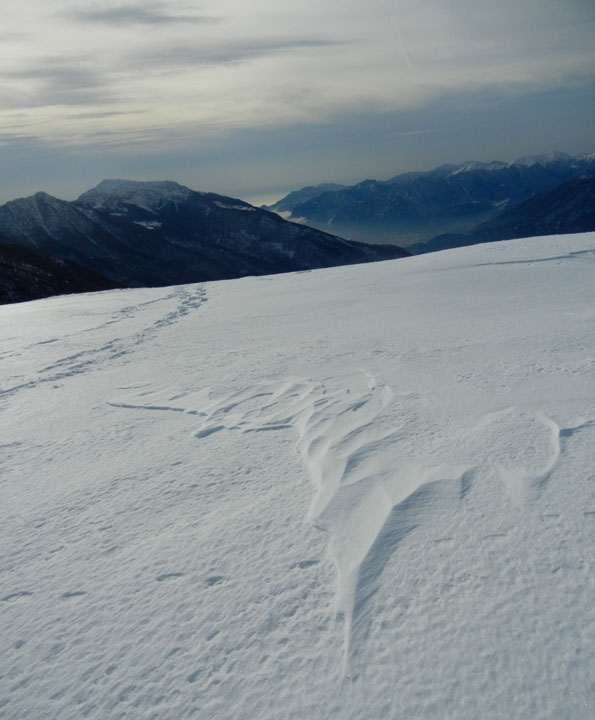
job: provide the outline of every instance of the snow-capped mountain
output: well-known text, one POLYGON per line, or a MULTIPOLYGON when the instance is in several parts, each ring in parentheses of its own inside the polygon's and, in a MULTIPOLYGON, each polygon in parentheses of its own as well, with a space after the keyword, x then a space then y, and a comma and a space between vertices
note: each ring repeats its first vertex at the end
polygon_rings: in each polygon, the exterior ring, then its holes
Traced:
POLYGON ((504 209, 518 204, 537 194, 549 191, 569 180, 595 176, 595 159, 593 155, 572 156, 557 152, 546 155, 522 158, 512 163, 494 162, 467 162, 456 165, 443 165, 432 171, 400 174, 387 181, 367 180, 346 189, 323 193, 293 206, 291 216, 319 229, 331 230, 345 237, 388 240, 404 246, 425 241, 441 233, 450 232, 470 232, 480 223, 495 217, 504 209))
MULTIPOLYGON (((98 186, 82 194, 78 199, 78 204, 98 210, 104 210, 111 213, 122 212, 127 215, 129 207, 140 208, 154 214, 168 205, 177 207, 189 199, 193 192, 188 188, 171 181, 156 181, 144 182, 112 179, 102 181, 98 186)), ((194 191, 199 195, 206 194, 194 191)))
POLYGON ((110 291, 0 307, 0 614, 1 618, 0 715, 8 719, 204 718, 210 720, 348 720, 587 719, 595 705, 595 489, 595 296, 593 289, 594 233, 509 241, 367 265, 176 287, 110 291))
POLYGON ((284 221, 277 215, 254 207, 242 201, 211 193, 196 192, 172 182, 141 182, 109 180, 82 195, 76 202, 66 202, 41 193, 0 206, 0 233, 8 242, 41 251, 61 260, 76 263, 103 277, 111 286, 153 286, 291 271, 401 257, 408 254, 398 248, 370 246, 352 242, 309 228, 284 221))

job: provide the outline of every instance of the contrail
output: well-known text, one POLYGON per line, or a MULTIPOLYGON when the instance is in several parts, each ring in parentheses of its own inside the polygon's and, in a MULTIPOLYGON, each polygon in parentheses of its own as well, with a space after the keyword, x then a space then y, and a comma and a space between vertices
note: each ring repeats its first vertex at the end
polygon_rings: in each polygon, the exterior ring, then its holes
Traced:
POLYGON ((405 46, 400 28, 394 19, 393 15, 386 6, 386 0, 379 0, 384 14, 389 22, 395 33, 397 40, 398 48, 404 59, 407 66, 412 69, 416 67, 409 55, 405 46))

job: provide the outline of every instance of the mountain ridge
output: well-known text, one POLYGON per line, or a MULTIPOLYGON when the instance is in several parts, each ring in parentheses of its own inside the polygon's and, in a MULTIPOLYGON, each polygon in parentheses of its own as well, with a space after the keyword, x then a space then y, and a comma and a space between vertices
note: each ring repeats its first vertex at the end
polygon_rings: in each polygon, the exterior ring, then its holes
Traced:
POLYGON ((480 224, 471 234, 441 234, 426 243, 410 246, 410 252, 423 253, 488 242, 539 236, 588 232, 595 230, 595 178, 580 178, 561 184, 551 191, 534 196, 520 204, 507 209, 491 220, 480 224))
POLYGON ((321 231, 286 221, 274 213, 257 208, 241 200, 216 194, 195 191, 172 181, 149 181, 105 180, 73 201, 63 201, 41 191, 30 197, 13 200, 0 207, 0 234, 8 243, 44 253, 66 262, 81 266, 102 277, 107 285, 113 287, 159 286, 293 271, 403 257, 409 253, 393 246, 374 246, 349 241, 321 231))
POLYGON ((402 173, 384 181, 368 179, 344 189, 326 192, 294 206, 289 217, 300 220, 318 229, 331 230, 343 236, 355 239, 364 237, 381 241, 392 241, 405 247, 434 237, 443 232, 470 232, 479 224, 495 218, 504 208, 519 204, 537 194, 551 190, 561 183, 584 176, 595 176, 595 154, 570 155, 555 151, 546 155, 526 156, 508 163, 494 161, 489 163, 470 161, 457 164, 446 164, 428 171, 402 173))

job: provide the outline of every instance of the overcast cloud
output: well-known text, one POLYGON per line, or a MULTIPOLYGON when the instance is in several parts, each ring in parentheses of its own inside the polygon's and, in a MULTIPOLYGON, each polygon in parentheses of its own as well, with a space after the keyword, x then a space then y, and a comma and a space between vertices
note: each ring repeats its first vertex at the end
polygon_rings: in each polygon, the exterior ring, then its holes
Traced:
POLYGON ((257 192, 279 185, 285 166, 286 186, 323 180, 355 181, 359 172, 375 177, 431 166, 447 159, 499 157, 532 151, 537 137, 549 151, 554 142, 569 152, 594 151, 592 81, 595 76, 595 4, 590 0, 448 0, 309 0, 288 4, 274 0, 226 0, 131 2, 68 0, 23 0, 4 9, 0 49, 0 130, 11 128, 2 137, 0 153, 4 169, 0 200, 38 186, 34 154, 26 158, 30 179, 20 169, 21 185, 12 184, 10 137, 21 147, 24 138, 37 138, 39 157, 64 158, 63 189, 86 182, 72 158, 85 157, 88 164, 101 152, 99 170, 176 179, 182 175, 194 186, 250 196, 250 178, 245 164, 258 165, 257 192), (550 115, 566 93, 573 92, 574 108, 564 107, 566 132, 535 114, 541 98, 548 97, 550 115), (476 126, 493 118, 509 130, 509 143, 495 127, 492 138, 476 126), (263 131, 268 139, 255 159, 243 144, 263 131), (351 172, 340 162, 332 137, 351 137, 341 149, 352 161, 351 172), (331 128, 327 155, 323 145, 310 153, 325 126, 331 128), (424 151, 411 156, 412 137, 424 138, 424 151), (392 154, 393 170, 386 172, 386 162, 392 154), (209 178, 217 178, 218 188, 209 187, 209 178), (451 157, 444 159, 450 136, 451 157), (195 174, 185 165, 191 157, 195 174))
POLYGON ((173 12, 169 4, 158 2, 146 2, 142 3, 105 6, 96 4, 89 7, 83 6, 76 7, 63 14, 67 17, 86 23, 104 23, 117 26, 132 25, 161 25, 175 23, 184 23, 184 24, 217 22, 217 18, 205 16, 184 14, 173 12))

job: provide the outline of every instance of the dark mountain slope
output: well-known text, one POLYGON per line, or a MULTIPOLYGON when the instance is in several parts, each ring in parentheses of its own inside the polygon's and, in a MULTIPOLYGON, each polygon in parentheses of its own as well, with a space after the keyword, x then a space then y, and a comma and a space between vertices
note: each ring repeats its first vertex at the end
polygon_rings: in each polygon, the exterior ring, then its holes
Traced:
POLYGON ((0 304, 28 301, 61 294, 87 292, 115 288, 114 283, 78 264, 57 258, 32 248, 4 243, 0 239, 0 304))
POLYGON ((371 246, 352 242, 300 225, 285 221, 277 215, 254 207, 242 201, 215 194, 196 192, 172 182, 104 181, 96 188, 85 193, 75 202, 66 202, 42 193, 0 206, 0 233, 12 244, 38 251, 87 268, 113 286, 131 287, 176 284, 309 269, 402 257, 408 253, 393 246, 371 246))
POLYGON ((545 235, 585 232, 595 230, 595 178, 585 178, 571 181, 563 184, 550 192, 533 197, 520 205, 504 212, 488 223, 484 223, 477 228, 476 233, 490 239, 506 239, 545 235))
POLYGON ((267 209, 276 212, 292 212, 295 207, 316 197, 326 192, 341 190, 345 188, 345 185, 333 183, 322 183, 315 186, 309 186, 293 191, 272 205, 268 206, 263 206, 263 209, 267 209))
POLYGON ((473 233, 467 235, 451 234, 440 235, 428 242, 409 248, 413 251, 420 253, 492 241, 547 235, 595 231, 595 178, 585 178, 564 183, 550 192, 539 194, 517 206, 504 211, 500 215, 488 222, 480 224, 473 233))

